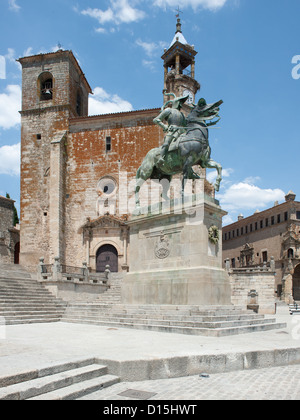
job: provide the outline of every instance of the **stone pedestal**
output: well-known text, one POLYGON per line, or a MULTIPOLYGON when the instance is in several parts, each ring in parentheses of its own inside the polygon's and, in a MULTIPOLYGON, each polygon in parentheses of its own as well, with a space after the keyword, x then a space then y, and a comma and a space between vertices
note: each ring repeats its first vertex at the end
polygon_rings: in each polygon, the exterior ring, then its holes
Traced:
POLYGON ((220 207, 218 202, 212 198, 205 195, 190 196, 183 204, 178 200, 161 204, 144 210, 141 215, 133 216, 130 221, 130 259, 129 263, 130 269, 123 282, 122 289, 122 301, 127 304, 184 305, 231 305, 231 289, 229 277, 226 271, 222 269, 222 217, 226 214, 220 207), (215 240, 214 236, 219 236, 219 240, 215 240))

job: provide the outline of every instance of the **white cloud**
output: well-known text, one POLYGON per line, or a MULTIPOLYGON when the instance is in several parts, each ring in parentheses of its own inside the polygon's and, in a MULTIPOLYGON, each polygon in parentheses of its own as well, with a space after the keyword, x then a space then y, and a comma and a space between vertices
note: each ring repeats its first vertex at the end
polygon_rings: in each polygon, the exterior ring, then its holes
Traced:
POLYGON ((114 113, 132 111, 133 109, 132 105, 127 101, 121 98, 115 94, 111 94, 107 93, 104 89, 100 87, 96 87, 94 90, 94 95, 89 97, 89 114, 90 116, 94 115, 98 115, 114 113))
POLYGON ((6 79, 6 62, 5 57, 0 55, 0 79, 6 79))
POLYGON ((167 45, 165 42, 161 41, 157 43, 151 42, 145 42, 140 39, 138 39, 137 41, 136 39, 136 44, 142 48, 149 57, 153 57, 158 51, 160 54, 162 49, 167 47, 167 45))
MULTIPOLYGON (((207 179, 210 183, 214 183, 216 181, 217 175, 217 171, 213 170, 215 171, 209 172, 207 174, 207 179)), ((224 178, 228 178, 234 171, 233 169, 229 168, 228 169, 224 169, 222 170, 223 182, 222 180, 224 186, 224 178)))
POLYGON ((262 210, 269 207, 274 204, 275 201, 280 201, 284 200, 285 194, 282 190, 278 189, 263 189, 255 185, 244 182, 240 182, 232 185, 226 189, 224 193, 219 194, 218 198, 220 201, 222 207, 227 211, 250 211, 258 209, 262 210))
MULTIPOLYGON (((191 7, 195 10, 199 8, 200 7, 213 11, 215 11, 223 7, 227 1, 228 0, 181 0, 180 4, 180 8, 182 9, 184 8, 191 7)), ((174 7, 174 8, 178 6, 178 0, 155 0, 153 4, 160 7, 165 9, 168 7, 174 7)))
POLYGON ((152 57, 154 52, 157 48, 157 44, 153 42, 149 43, 141 41, 143 40, 138 39, 136 42, 137 45, 143 48, 146 54, 150 57, 152 57))
POLYGON ((20 123, 20 116, 19 112, 21 108, 21 87, 18 85, 9 85, 5 88, 6 93, 0 93, 0 128, 7 129, 14 127, 20 123))
POLYGON ((33 48, 31 47, 29 47, 24 51, 23 55, 24 57, 31 56, 33 53, 33 48))
POLYGON ((106 33, 107 32, 105 28, 100 27, 94 30, 97 32, 100 33, 106 33))
POLYGON ((7 145, 0 147, 0 174, 4 174, 8 175, 17 176, 20 174, 20 143, 19 143, 15 145, 7 145))
MULTIPOLYGON (((131 5, 134 2, 127 0, 110 0, 110 6, 107 10, 103 10, 95 8, 88 8, 82 11, 81 10, 81 14, 94 18, 102 25, 109 23, 119 24, 124 23, 130 23, 137 22, 141 20, 145 17, 145 13, 143 11, 136 8, 131 5)), ((97 32, 102 32, 104 31, 98 29, 97 32)))
POLYGON ((13 11, 18 12, 21 8, 18 4, 17 6, 16 0, 8 0, 9 5, 9 9, 13 11))

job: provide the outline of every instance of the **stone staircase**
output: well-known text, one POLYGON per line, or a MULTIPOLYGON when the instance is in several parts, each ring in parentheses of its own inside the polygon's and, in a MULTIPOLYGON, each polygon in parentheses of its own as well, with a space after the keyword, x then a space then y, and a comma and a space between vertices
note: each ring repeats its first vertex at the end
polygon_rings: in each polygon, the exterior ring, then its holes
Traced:
POLYGON ((74 400, 112 385, 121 381, 118 377, 108 374, 107 366, 99 365, 95 359, 87 359, 87 360, 68 362, 57 365, 49 366, 43 369, 36 370, 13 375, 0 378, 0 400, 74 400))
POLYGON ((153 305, 123 305, 121 304, 113 305, 106 303, 95 303, 91 304, 79 303, 69 305, 62 319, 63 322, 82 323, 121 328, 126 328, 166 332, 182 334, 211 336, 216 337, 287 328, 285 323, 277 323, 275 318, 266 319, 264 315, 260 315, 256 314, 252 311, 245 310, 240 307, 230 306, 203 307, 199 306, 153 305))
POLYGON ((30 273, 20 266, 7 264, 0 266, 0 317, 3 317, 6 325, 56 322, 60 321, 67 305, 61 300, 54 297, 46 288, 31 277, 30 273))
POLYGON ((290 315, 299 314, 300 316, 300 302, 294 302, 294 303, 289 305, 289 309, 290 315))
POLYGON ((121 287, 122 281, 124 277, 124 274, 119 274, 111 273, 110 276, 110 287, 106 292, 102 294, 97 298, 96 303, 101 303, 109 305, 121 304, 121 287))

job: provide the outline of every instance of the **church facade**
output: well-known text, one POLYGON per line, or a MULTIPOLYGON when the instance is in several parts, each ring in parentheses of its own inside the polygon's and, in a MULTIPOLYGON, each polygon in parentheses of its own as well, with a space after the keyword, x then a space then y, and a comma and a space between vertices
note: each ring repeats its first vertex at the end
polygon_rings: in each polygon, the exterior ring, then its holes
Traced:
MULTIPOLYGON (((57 256, 63 265, 79 267, 85 261, 92 271, 103 272, 108 261, 112 272, 127 271, 129 262, 129 229, 126 222, 134 206, 134 182, 137 171, 148 151, 163 144, 164 132, 152 121, 161 112, 160 108, 94 116, 88 116, 88 98, 92 90, 72 51, 58 51, 18 59, 22 66, 21 157, 21 244, 20 263, 28 267, 36 267, 40 258, 44 258, 46 264, 51 264, 57 256)), ((180 20, 178 19, 175 37, 169 48, 165 50, 162 58, 164 62, 164 103, 170 99, 165 93, 173 93, 177 96, 189 95, 189 101, 193 102, 200 85, 195 79, 195 57, 197 53, 193 46, 189 45, 182 34, 180 20)), ((147 190, 144 199, 147 204, 147 190)))

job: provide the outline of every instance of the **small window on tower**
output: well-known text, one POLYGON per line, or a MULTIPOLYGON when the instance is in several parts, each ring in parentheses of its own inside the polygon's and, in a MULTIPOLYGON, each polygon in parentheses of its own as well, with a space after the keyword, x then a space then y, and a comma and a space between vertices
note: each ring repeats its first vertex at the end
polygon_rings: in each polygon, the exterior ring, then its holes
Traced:
POLYGON ((106 153, 111 152, 112 147, 111 142, 111 137, 106 137, 106 153))
POLYGON ((78 91, 76 103, 76 111, 79 117, 80 116, 82 115, 82 102, 81 95, 78 91))

